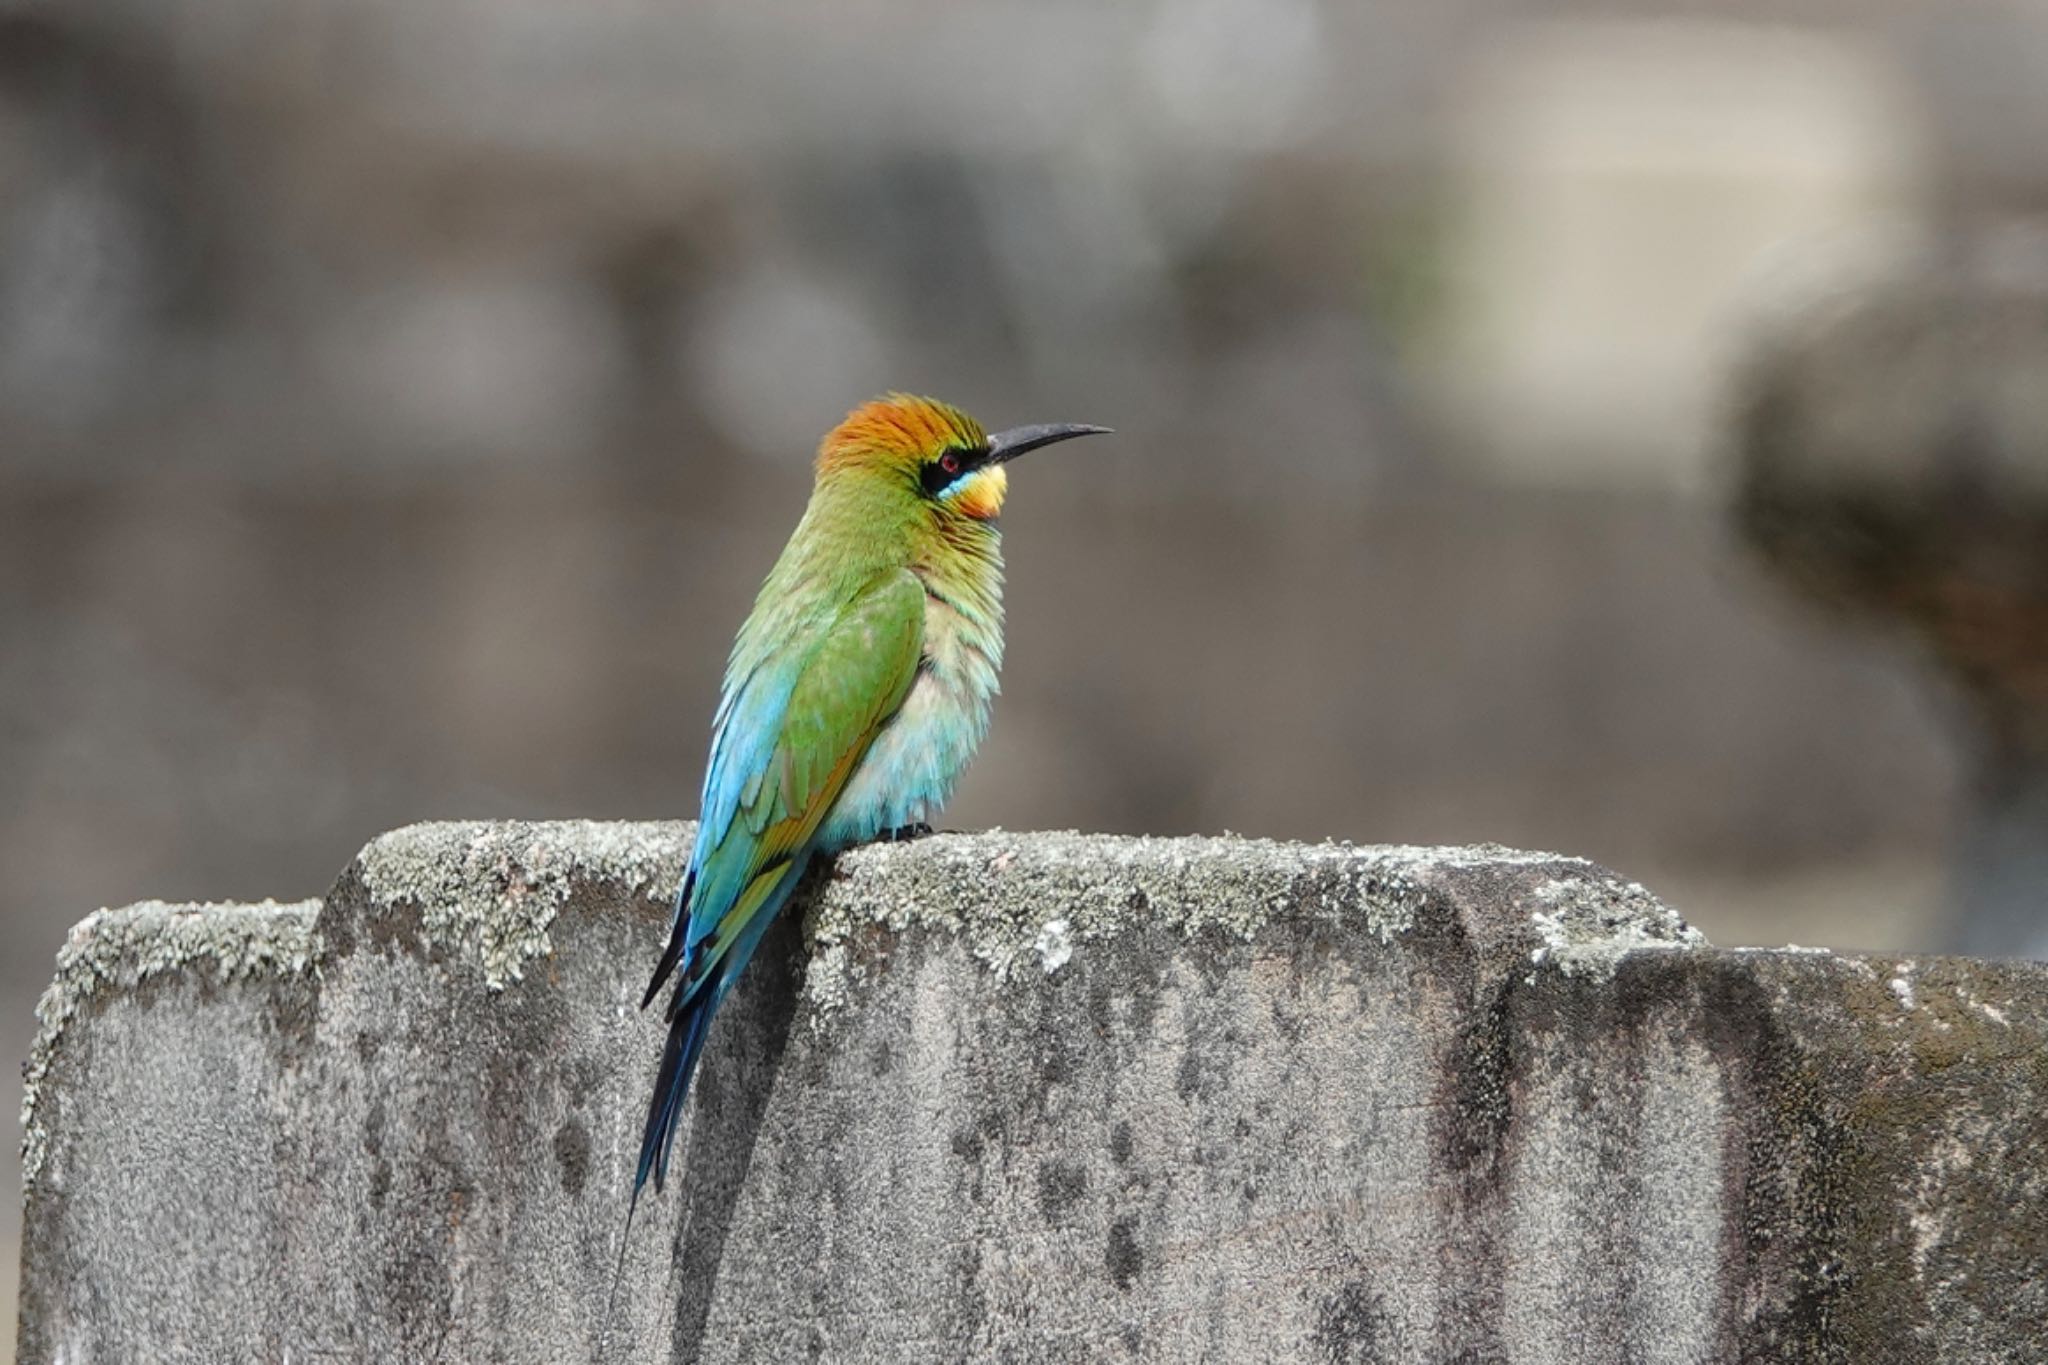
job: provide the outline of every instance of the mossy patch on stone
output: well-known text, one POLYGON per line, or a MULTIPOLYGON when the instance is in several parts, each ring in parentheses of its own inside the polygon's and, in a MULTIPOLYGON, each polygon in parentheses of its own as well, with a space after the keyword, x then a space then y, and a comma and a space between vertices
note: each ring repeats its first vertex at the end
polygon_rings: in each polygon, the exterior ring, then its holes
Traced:
POLYGON ((674 894, 693 826, 679 822, 423 822, 375 838, 357 857, 356 864, 370 898, 385 905, 410 904, 418 908, 420 937, 426 946, 474 953, 488 989, 495 992, 522 978, 526 963, 553 952, 549 928, 577 883, 608 882, 625 888, 630 895, 663 902, 674 894))
POLYGON ((38 1032, 25 1067, 21 1115, 24 1194, 33 1185, 48 1152, 48 1134, 37 1115, 52 1060, 66 1028, 79 1011, 106 989, 130 989, 161 974, 201 965, 223 983, 262 973, 287 974, 317 972, 321 945, 315 926, 319 900, 286 903, 222 904, 146 902, 94 912, 74 926, 58 953, 55 976, 37 1004, 38 1032))
POLYGON ((1426 897, 1417 875, 1424 864, 1551 858, 1487 849, 1374 848, 1338 843, 1305 845, 1232 837, 1115 837, 1063 832, 1015 834, 997 829, 982 833, 936 835, 906 844, 878 844, 847 851, 811 903, 805 932, 813 947, 804 987, 817 1019, 840 1006, 866 971, 855 948, 876 927, 895 932, 926 926, 959 935, 972 957, 1005 982, 1021 965, 1056 971, 1087 946, 1136 927, 1163 928, 1190 936, 1217 932, 1243 941, 1281 917, 1360 918, 1382 944, 1411 929, 1426 897))
POLYGON ((1641 885, 1610 875, 1557 877, 1537 887, 1534 894, 1549 908, 1532 911, 1530 919, 1542 943, 1530 953, 1532 967, 1551 966, 1568 976, 1588 976, 1604 981, 1612 978, 1619 963, 1632 952, 1709 947, 1705 936, 1641 885))

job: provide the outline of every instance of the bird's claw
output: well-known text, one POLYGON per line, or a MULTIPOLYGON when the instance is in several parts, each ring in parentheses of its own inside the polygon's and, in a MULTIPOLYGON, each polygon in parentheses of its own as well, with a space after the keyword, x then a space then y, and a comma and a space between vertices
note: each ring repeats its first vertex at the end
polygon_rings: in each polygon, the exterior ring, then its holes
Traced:
POLYGON ((928 823, 917 822, 912 824, 896 827, 886 831, 880 836, 881 841, 894 843, 905 842, 930 835, 935 831, 928 823))

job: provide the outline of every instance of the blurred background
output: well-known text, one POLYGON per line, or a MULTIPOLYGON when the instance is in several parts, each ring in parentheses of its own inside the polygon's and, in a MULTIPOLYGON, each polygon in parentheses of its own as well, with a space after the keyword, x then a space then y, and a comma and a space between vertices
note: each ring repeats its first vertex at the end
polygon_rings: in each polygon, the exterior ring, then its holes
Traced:
MULTIPOLYGON (((0 2, 0 1050, 19 1060, 65 928, 100 904, 317 894, 370 835, 432 817, 689 817, 726 644, 804 502, 815 440, 859 399, 895 387, 951 398, 989 423, 1100 421, 1121 432, 1020 464, 1006 516, 1011 650, 996 726, 947 823, 1549 847, 1601 860, 1658 890, 1716 941, 2017 952, 1968 928, 1977 901, 2033 897, 2048 821, 2040 701, 2048 380, 2037 249, 1989 229, 2048 207, 2048 9, 2010 4, 1536 5, 1190 0, 1150 5, 432 0, 428 3, 0 2)), ((15 1200, 0 1201, 0 1311, 11 1321, 15 1200)))

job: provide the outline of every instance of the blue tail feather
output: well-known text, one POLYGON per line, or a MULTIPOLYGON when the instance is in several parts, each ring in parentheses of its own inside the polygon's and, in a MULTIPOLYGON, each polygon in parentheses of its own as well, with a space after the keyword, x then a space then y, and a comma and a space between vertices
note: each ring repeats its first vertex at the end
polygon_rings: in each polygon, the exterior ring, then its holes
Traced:
MULTIPOLYGON (((677 969, 678 983, 667 1011, 669 1029, 650 1104, 633 1190, 634 1203, 651 1173, 658 1193, 663 1190, 676 1130, 713 1017, 734 983, 744 971, 765 932, 798 884, 806 859, 792 860, 781 881, 721 958, 704 963, 703 975, 692 975, 696 950, 686 948, 668 958, 649 992, 649 1001, 671 969, 677 969)), ((671 947, 684 937, 679 923, 671 947)))
POLYGON ((643 1011, 652 1003, 670 972, 680 963, 687 946, 688 907, 697 875, 693 867, 687 874, 675 898, 670 939, 657 963, 640 1005, 643 1011))
POLYGON ((652 1172, 658 1194, 664 1186, 676 1129, 721 993, 715 991, 692 1002, 672 1020, 654 1087, 634 1184, 634 1201, 652 1172))

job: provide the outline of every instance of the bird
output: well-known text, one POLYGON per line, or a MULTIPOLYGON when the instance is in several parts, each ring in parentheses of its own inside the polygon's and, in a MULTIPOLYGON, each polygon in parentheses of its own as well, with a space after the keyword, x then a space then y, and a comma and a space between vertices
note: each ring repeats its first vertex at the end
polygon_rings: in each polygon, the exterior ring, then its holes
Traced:
POLYGON ((1111 429, 1087 424, 1031 424, 989 434, 961 409, 931 398, 891 392, 855 408, 819 445, 810 500, 732 645, 714 719, 696 838, 673 905, 670 934, 641 1003, 645 1011, 672 976, 677 981, 666 1008, 668 1031, 645 1122, 627 1221, 651 1175, 658 1196, 665 1185, 679 1120, 713 1018, 812 861, 878 838, 925 834, 987 731, 1003 655, 1002 563, 998 520, 1008 487, 1008 463, 1031 451, 1111 429))

